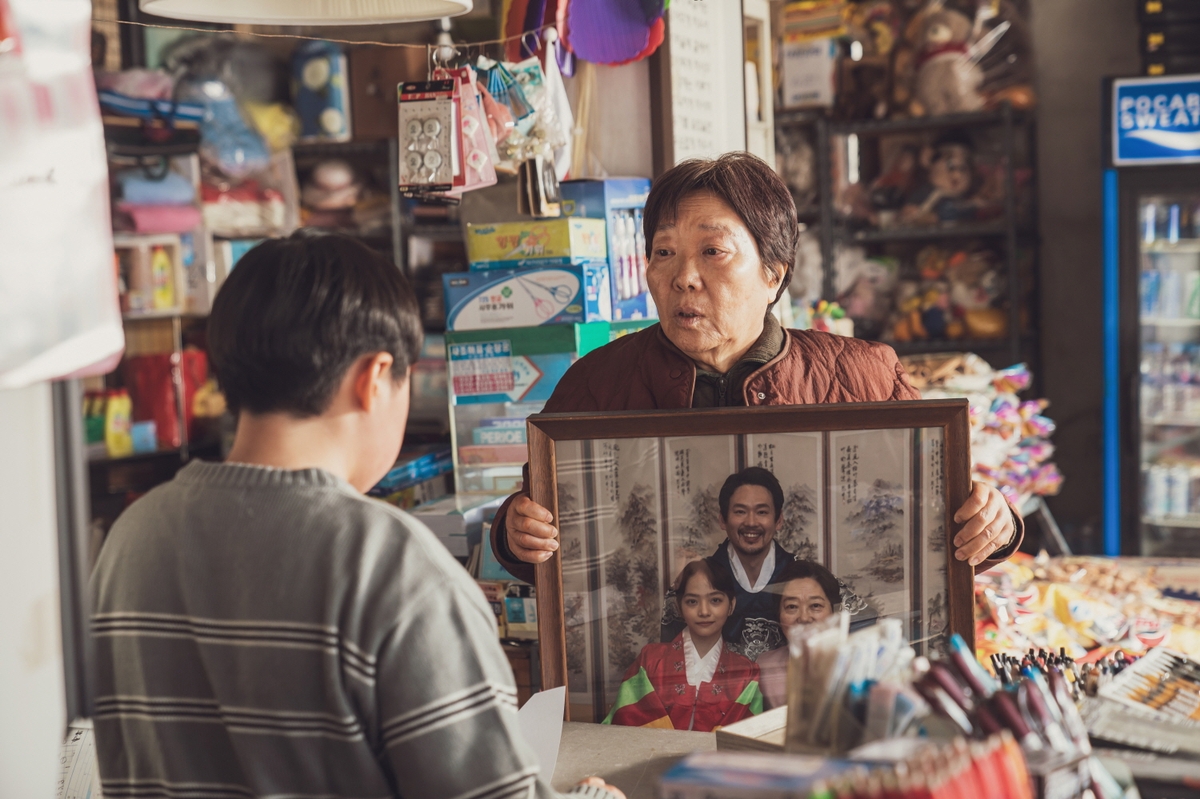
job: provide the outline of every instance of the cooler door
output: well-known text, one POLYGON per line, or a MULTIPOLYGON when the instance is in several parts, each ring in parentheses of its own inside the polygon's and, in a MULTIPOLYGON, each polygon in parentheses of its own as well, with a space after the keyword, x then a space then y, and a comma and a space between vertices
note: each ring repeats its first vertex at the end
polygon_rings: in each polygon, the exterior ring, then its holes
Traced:
POLYGON ((1200 192, 1161 191, 1140 191, 1137 198, 1139 353, 1137 389, 1137 418, 1140 428, 1140 549, 1142 555, 1195 555, 1200 553, 1200 192))

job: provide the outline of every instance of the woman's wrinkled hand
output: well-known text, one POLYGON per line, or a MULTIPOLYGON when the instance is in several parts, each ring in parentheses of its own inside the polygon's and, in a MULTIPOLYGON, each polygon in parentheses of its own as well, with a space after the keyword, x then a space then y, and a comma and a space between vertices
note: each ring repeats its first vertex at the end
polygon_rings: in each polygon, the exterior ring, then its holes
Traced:
POLYGON ((1015 532, 1015 525, 1012 511, 1007 501, 998 489, 976 481, 969 498, 955 515, 954 521, 964 525, 954 540, 956 559, 968 561, 972 566, 977 566, 995 552, 1010 544, 1015 532))
POLYGON ((509 506, 506 518, 507 541, 509 549, 516 558, 523 562, 536 564, 546 561, 559 548, 557 528, 553 526, 553 516, 549 510, 534 502, 525 494, 517 496, 509 506))

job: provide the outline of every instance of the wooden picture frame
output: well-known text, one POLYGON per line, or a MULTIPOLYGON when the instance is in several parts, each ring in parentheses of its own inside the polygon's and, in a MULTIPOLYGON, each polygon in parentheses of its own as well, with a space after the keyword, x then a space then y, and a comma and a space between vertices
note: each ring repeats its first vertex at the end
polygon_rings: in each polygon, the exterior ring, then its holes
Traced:
POLYGON ((694 410, 536 414, 527 419, 531 499, 552 511, 560 531, 560 550, 535 568, 542 688, 568 685, 568 719, 601 721, 623 670, 644 643, 661 640, 655 633, 668 586, 685 560, 704 555, 725 529, 706 520, 716 511, 716 491, 727 476, 747 466, 763 465, 777 475, 786 497, 775 539, 828 567, 842 580, 843 600, 849 595, 865 618, 904 614, 907 633, 920 653, 958 632, 973 648, 973 567, 952 557, 952 541, 959 529, 952 516, 970 494, 968 402, 944 400, 694 410))

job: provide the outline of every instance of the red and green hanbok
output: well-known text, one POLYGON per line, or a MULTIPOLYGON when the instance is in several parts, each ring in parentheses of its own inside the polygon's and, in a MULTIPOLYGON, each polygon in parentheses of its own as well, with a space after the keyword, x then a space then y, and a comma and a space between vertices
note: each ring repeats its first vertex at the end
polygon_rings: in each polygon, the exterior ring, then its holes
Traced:
POLYGON ((648 643, 627 671, 612 709, 603 723, 628 726, 639 726, 707 732, 763 712, 763 698, 759 685, 759 669, 752 661, 723 647, 712 678, 693 687, 688 680, 682 632, 671 643, 648 643))

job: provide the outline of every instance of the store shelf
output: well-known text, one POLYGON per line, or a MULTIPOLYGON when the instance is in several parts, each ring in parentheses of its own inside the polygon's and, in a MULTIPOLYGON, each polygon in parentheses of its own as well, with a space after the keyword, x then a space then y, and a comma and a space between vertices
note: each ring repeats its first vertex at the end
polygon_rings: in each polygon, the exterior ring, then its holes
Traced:
POLYGON ((388 152, 388 140, 370 141, 324 142, 298 142, 292 145, 293 153, 298 156, 315 157, 340 157, 358 155, 386 156, 388 152))
POLYGON ((1141 424, 1151 426, 1178 427, 1193 427, 1200 428, 1200 417, 1190 417, 1165 415, 1163 416, 1144 418, 1141 424))
POLYGON ((1175 243, 1171 243, 1167 241, 1159 240, 1149 244, 1143 242, 1141 249, 1142 253, 1161 254, 1186 253, 1200 253, 1200 239, 1183 239, 1175 243))
POLYGON ((913 228, 899 228, 880 230, 857 230, 835 229, 834 233, 835 239, 864 243, 879 242, 932 240, 952 238, 998 237, 1007 235, 1008 227, 1003 222, 997 223, 975 224, 913 228))
POLYGON ((797 210, 797 218, 799 223, 810 225, 814 225, 818 223, 820 219, 820 211, 819 207, 812 206, 808 206, 797 210))
POLYGON ((909 342, 880 342, 890 345, 898 355, 948 352, 982 352, 997 351, 1009 348, 1013 342, 1009 337, 994 339, 948 340, 909 342))
POLYGON ((180 318, 202 318, 205 314, 181 310, 182 309, 165 309, 160 310, 129 312, 122 313, 122 318, 126 321, 139 321, 158 320, 180 318))
MULTIPOLYGON (((955 114, 904 119, 868 120, 830 123, 830 131, 831 135, 881 135, 949 128, 982 127, 1003 125, 1007 116, 1004 110, 955 114)), ((1015 124, 1024 124, 1025 116, 1018 112, 1012 112, 1012 118, 1015 124)))
POLYGON ((1192 528, 1200 529, 1200 514, 1193 514, 1185 516, 1165 516, 1159 517, 1147 516, 1142 519, 1144 524, 1163 527, 1192 528))
POLYGON ((824 117, 823 112, 811 110, 798 110, 784 111, 776 110, 774 114, 774 120, 777 127, 786 127, 805 126, 812 125, 824 117))
POLYGON ((107 455, 89 454, 88 459, 89 463, 98 464, 113 464, 146 461, 169 456, 181 457, 181 448, 169 448, 156 450, 152 452, 136 453, 124 456, 112 457, 107 455))
POLYGON ((437 241, 459 241, 463 240, 462 228, 456 223, 454 224, 416 224, 402 228, 409 237, 427 238, 437 241))
POLYGON ((1151 317, 1141 317, 1141 324, 1145 326, 1169 327, 1182 328, 1200 327, 1200 319, 1173 318, 1151 317))

